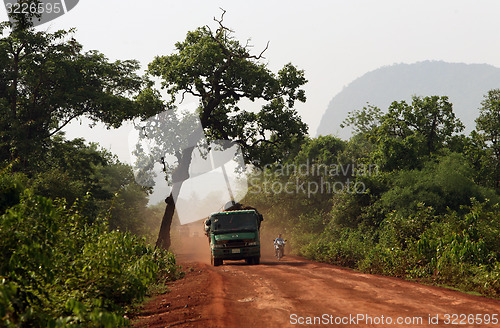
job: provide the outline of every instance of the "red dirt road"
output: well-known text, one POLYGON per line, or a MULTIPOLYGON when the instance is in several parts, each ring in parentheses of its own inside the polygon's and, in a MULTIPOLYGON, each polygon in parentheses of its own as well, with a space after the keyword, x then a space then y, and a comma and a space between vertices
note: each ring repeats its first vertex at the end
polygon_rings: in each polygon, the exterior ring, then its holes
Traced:
POLYGON ((242 261, 229 261, 222 266, 212 267, 207 262, 208 254, 202 254, 198 261, 193 261, 190 252, 179 255, 180 262, 187 274, 185 278, 170 284, 171 292, 157 297, 146 304, 143 310, 133 321, 135 327, 415 327, 500 327, 500 301, 461 293, 443 288, 426 286, 394 278, 363 274, 350 270, 305 260, 298 257, 287 256, 279 262, 271 256, 263 256, 260 266, 247 265, 242 261))

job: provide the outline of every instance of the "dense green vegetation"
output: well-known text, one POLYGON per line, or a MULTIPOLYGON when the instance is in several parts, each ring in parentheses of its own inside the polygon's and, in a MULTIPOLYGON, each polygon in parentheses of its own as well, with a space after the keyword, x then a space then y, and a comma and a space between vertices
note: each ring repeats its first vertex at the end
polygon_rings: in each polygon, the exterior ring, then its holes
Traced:
POLYGON ((178 278, 181 274, 172 253, 150 247, 150 225, 159 211, 147 207, 149 189, 142 187, 135 182, 131 167, 120 162, 112 155, 93 144, 86 144, 82 139, 66 140, 60 130, 74 119, 83 116, 117 127, 126 119, 149 116, 162 109, 148 88, 149 82, 135 73, 140 66, 134 61, 109 62, 106 57, 96 51, 84 52, 68 31, 59 31, 54 33, 38 32, 28 26, 1 23, 0 31, 0 168, 0 327, 120 327, 128 325, 126 310, 135 302, 142 300, 150 288, 165 281, 178 278))
MULTIPOLYGON (((70 206, 62 199, 53 200, 36 194, 30 189, 24 189, 19 195, 19 202, 7 209, 0 219, 0 251, 2 255, 0 266, 0 324, 4 327, 110 327, 126 326, 127 320, 123 317, 126 306, 146 296, 147 288, 162 279, 175 279, 179 274, 173 255, 165 251, 155 250, 146 244, 144 240, 134 235, 110 229, 105 219, 97 218, 92 223, 84 213, 88 204, 94 202, 90 196, 75 202, 70 206)), ((2 187, 18 188, 19 177, 10 177, 3 173, 2 187)))
POLYGON ((52 160, 43 163, 45 169, 33 171, 29 174, 14 171, 15 163, 2 168, 0 175, 0 251, 2 258, 0 265, 0 325, 8 327, 110 327, 125 326, 128 322, 123 316, 128 307, 145 296, 150 286, 169 280, 178 278, 181 274, 172 254, 149 246, 153 236, 149 235, 153 219, 158 225, 161 214, 155 209, 146 208, 148 191, 136 184, 130 167, 119 162, 109 154, 98 149, 96 145, 85 145, 82 140, 65 141, 61 136, 53 139, 46 153, 52 160))
MULTIPOLYGON (((0 173, 0 251, 2 258, 0 265, 0 325, 8 327, 65 327, 113 327, 127 325, 123 316, 127 307, 144 297, 149 287, 167 280, 178 278, 181 274, 172 254, 162 250, 154 250, 146 240, 150 222, 146 218, 155 216, 154 209, 146 208, 148 192, 135 183, 130 167, 113 160, 107 153, 97 149, 95 145, 86 146, 81 140, 66 141, 59 137, 49 150, 57 153, 46 170, 28 177, 25 173, 13 172, 14 165, 5 166, 0 173)), ((156 213, 157 222, 161 216, 156 213)))
POLYGON ((386 114, 371 106, 350 113, 344 124, 353 126, 356 133, 350 140, 344 141, 332 136, 323 136, 308 140, 292 159, 256 172, 252 178, 246 202, 260 209, 266 217, 265 228, 274 232, 285 232, 294 251, 311 259, 345 266, 366 272, 389 275, 455 287, 496 297, 500 296, 500 204, 498 138, 500 127, 500 103, 498 99, 499 90, 492 90, 485 97, 475 131, 468 136, 460 134, 463 128, 446 97, 414 97, 412 103, 393 102, 386 114))
MULTIPOLYGON (((412 103, 394 102, 386 114, 371 106, 351 113, 344 124, 353 126, 356 133, 348 142, 332 136, 306 138, 307 128, 293 108, 295 101, 305 101, 303 72, 289 63, 275 75, 259 62, 261 55, 251 55, 221 23, 215 33, 205 27, 189 33, 175 55, 159 57, 150 65, 150 74, 161 77, 172 101, 164 104, 148 78, 137 75, 137 61, 110 61, 97 51, 84 52, 68 31, 38 32, 25 25, 0 24, 0 244, 0 327, 115 327, 127 325, 126 308, 144 297, 151 286, 182 276, 172 254, 149 246, 156 238, 150 231, 159 230, 159 220, 165 208, 168 226, 174 215, 173 207, 147 207, 148 188, 136 184, 131 167, 119 162, 113 155, 80 139, 66 140, 61 131, 70 121, 83 116, 117 127, 126 119, 150 117, 174 105, 175 97, 184 91, 200 98, 199 116, 209 140, 226 139, 241 144, 246 161, 264 169, 250 177, 251 185, 245 203, 253 205, 266 215, 266 230, 285 233, 296 252, 310 258, 361 270, 454 286, 494 296, 500 295, 500 244, 495 240, 500 232, 500 113, 499 89, 490 91, 486 96, 478 118, 476 131, 467 136, 460 134, 463 128, 446 97, 413 98, 412 103), (264 99, 267 103, 258 114, 240 109, 236 104, 243 99, 264 99)), ((192 147, 177 159, 189 165, 193 151, 192 147)), ((170 245, 168 240, 159 241, 158 246, 170 245)), ((168 238, 168 229, 160 235, 168 238)))

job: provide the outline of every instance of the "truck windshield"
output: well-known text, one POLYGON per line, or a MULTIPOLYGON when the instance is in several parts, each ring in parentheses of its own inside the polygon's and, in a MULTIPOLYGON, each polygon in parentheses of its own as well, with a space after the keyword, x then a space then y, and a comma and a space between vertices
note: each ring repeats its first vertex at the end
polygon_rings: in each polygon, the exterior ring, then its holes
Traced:
POLYGON ((245 231, 243 230, 253 231, 257 230, 257 219, 254 213, 236 213, 234 214, 227 214, 214 216, 212 219, 212 231, 216 232, 233 231, 245 231))

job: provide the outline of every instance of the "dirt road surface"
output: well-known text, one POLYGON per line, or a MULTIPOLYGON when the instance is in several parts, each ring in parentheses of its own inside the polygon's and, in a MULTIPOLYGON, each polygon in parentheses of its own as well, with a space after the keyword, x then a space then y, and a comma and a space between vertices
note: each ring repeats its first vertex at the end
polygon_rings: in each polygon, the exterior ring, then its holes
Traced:
POLYGON ((247 265, 242 261, 229 261, 222 266, 212 268, 208 261, 208 249, 201 247, 202 252, 183 251, 177 256, 187 276, 169 285, 171 292, 153 298, 133 320, 135 327, 341 327, 500 327, 500 301, 466 294, 442 288, 421 285, 395 278, 364 274, 330 265, 318 263, 287 255, 279 262, 269 254, 264 254, 259 265, 247 265))

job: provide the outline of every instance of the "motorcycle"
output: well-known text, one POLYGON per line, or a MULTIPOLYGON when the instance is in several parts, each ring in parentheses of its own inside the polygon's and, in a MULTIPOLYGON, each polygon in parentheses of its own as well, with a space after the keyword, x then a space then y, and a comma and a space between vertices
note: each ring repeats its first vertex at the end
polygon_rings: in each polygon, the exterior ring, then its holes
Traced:
POLYGON ((274 239, 275 256, 277 257, 278 261, 284 256, 284 249, 286 240, 281 239, 279 240, 274 239))

